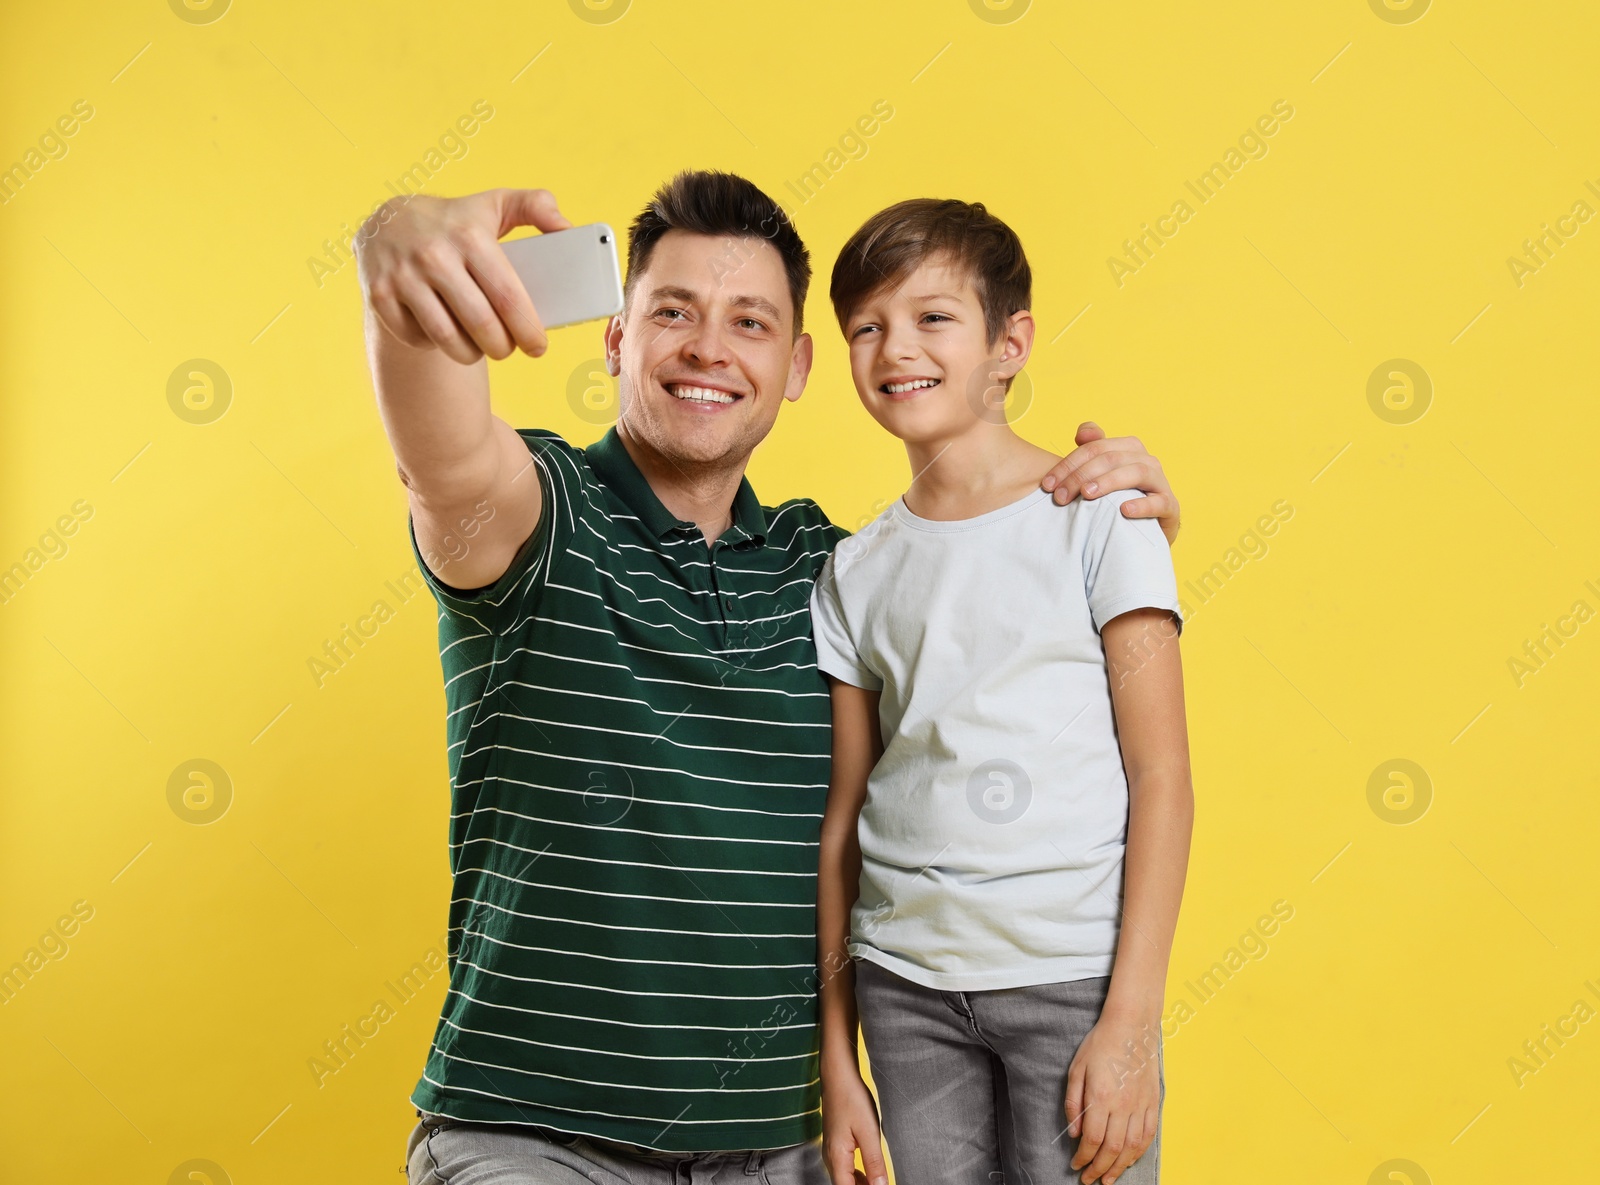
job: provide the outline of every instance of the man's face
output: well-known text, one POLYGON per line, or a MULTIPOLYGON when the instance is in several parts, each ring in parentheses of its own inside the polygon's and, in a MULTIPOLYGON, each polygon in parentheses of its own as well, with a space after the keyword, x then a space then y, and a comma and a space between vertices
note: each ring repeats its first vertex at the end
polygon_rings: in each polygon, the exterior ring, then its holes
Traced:
POLYGON ((682 468, 741 465, 773 426, 782 401, 800 398, 811 363, 811 338, 793 333, 794 312, 783 261, 765 239, 709 236, 673 230, 657 241, 645 271, 633 278, 627 309, 607 326, 607 365, 619 378, 622 427, 641 442, 682 468))
POLYGON ((938 259, 925 260, 899 286, 886 286, 871 294, 850 316, 844 326, 857 393, 868 411, 885 429, 908 443, 939 441, 964 432, 985 418, 985 399, 1000 393, 999 372, 1008 376, 1021 367, 1008 334, 992 345, 987 341, 984 317, 978 294, 966 272, 938 259))

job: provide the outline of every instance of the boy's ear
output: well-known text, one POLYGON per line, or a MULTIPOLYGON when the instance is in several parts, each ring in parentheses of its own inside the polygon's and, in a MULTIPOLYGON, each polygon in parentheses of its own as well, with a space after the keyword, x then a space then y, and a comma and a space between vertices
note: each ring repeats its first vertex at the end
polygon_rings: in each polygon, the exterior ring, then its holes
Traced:
POLYGON ((995 352, 999 363, 999 377, 1008 381, 1024 368, 1030 356, 1035 334, 1035 323, 1029 310, 1020 310, 1011 314, 1002 330, 995 352))
POLYGON ((786 400, 793 401, 798 400, 803 392, 813 363, 813 340, 808 333, 802 333, 797 337, 793 348, 789 373, 783 395, 786 400))

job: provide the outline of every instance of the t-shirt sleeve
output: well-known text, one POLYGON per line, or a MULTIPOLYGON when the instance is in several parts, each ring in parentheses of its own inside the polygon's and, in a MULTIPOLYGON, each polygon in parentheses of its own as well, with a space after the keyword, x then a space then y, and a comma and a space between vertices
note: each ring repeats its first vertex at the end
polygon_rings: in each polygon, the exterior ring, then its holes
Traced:
POLYGON ((812 623, 819 670, 849 684, 869 690, 879 690, 883 687, 882 679, 868 668, 857 651, 845 618, 835 567, 836 555, 829 557, 816 581, 812 596, 812 623))
POLYGON ((1170 548, 1156 519, 1129 519, 1120 512, 1122 504, 1141 495, 1139 491, 1118 491, 1082 505, 1090 512, 1089 528, 1085 534, 1083 562, 1087 597, 1096 630, 1102 630, 1108 621, 1134 609, 1152 607, 1171 611, 1181 634, 1183 624, 1170 548))
POLYGON ((504 633, 527 615, 536 604, 555 561, 565 553, 573 535, 574 519, 572 488, 580 479, 571 455, 573 451, 564 441, 528 430, 518 430, 530 452, 530 464, 518 480, 538 480, 541 496, 540 521, 516 554, 505 572, 491 585, 468 589, 446 583, 452 555, 463 556, 472 544, 472 537, 494 511, 486 501, 463 519, 460 530, 447 537, 440 552, 432 557, 438 572, 425 560, 416 536, 414 523, 408 513, 408 533, 414 555, 429 587, 443 611, 472 620, 495 633, 504 633))

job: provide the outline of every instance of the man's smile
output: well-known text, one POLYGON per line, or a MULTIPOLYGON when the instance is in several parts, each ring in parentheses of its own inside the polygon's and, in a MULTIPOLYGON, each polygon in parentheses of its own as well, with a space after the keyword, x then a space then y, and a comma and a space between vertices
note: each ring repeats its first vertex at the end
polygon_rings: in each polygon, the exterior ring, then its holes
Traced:
POLYGON ((664 389, 679 402, 707 411, 735 404, 744 398, 743 393, 719 385, 685 382, 663 383, 664 389))

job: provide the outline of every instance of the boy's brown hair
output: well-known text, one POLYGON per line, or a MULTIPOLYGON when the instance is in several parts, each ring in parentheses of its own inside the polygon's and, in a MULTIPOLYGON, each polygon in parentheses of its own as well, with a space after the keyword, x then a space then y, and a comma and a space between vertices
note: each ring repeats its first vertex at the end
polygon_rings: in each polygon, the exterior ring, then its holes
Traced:
POLYGON ((1031 271, 1018 235, 980 202, 923 198, 903 201, 874 214, 851 237, 840 252, 831 276, 830 297, 842 328, 861 303, 885 285, 897 285, 928 258, 942 257, 970 277, 984 313, 987 343, 997 341, 1010 314, 1031 307, 1031 271))

